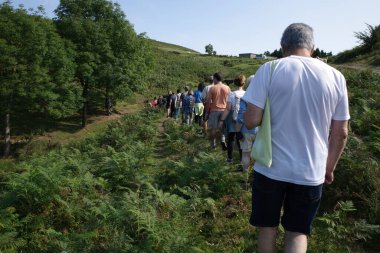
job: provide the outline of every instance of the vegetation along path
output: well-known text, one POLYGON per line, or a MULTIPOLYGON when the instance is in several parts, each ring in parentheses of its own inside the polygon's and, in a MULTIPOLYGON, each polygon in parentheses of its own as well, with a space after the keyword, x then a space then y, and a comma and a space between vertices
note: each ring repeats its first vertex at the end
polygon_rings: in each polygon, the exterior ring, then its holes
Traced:
POLYGON ((106 129, 107 125, 111 122, 120 120, 123 116, 141 111, 144 106, 141 99, 137 99, 134 103, 124 102, 120 102, 114 109, 114 113, 108 116, 103 114, 90 116, 88 119, 88 123, 85 128, 81 128, 80 122, 77 118, 71 119, 63 120, 41 135, 37 135, 30 138, 22 137, 22 136, 14 138, 14 142, 20 146, 19 150, 17 150, 17 154, 26 155, 32 154, 32 153, 44 151, 46 148, 65 145, 83 140, 89 136, 97 134, 106 129))

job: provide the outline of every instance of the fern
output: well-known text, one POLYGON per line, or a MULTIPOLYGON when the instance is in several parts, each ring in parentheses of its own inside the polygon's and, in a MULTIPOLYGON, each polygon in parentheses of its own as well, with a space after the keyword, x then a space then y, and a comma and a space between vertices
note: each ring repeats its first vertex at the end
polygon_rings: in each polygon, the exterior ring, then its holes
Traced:
POLYGON ((357 241, 365 241, 371 238, 371 236, 380 233, 380 225, 372 225, 363 220, 354 220, 347 215, 356 210, 351 200, 345 202, 338 202, 337 206, 334 212, 330 214, 325 213, 322 217, 317 217, 315 223, 315 233, 317 236, 313 246, 317 251, 338 252, 342 252, 351 251, 357 241))

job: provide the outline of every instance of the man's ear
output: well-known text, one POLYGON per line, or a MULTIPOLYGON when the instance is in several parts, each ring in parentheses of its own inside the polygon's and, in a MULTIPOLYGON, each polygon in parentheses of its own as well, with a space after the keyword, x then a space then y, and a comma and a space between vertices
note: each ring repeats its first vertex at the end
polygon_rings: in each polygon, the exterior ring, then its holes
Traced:
POLYGON ((285 48, 281 47, 281 49, 283 57, 285 57, 289 56, 288 50, 285 48))

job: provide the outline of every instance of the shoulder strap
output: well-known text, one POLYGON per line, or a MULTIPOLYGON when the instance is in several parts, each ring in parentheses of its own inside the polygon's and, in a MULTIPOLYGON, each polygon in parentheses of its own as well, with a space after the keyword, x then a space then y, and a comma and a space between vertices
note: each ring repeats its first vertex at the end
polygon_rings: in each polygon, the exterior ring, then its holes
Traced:
POLYGON ((271 62, 270 67, 270 77, 268 85, 267 96, 268 98, 269 96, 269 86, 271 85, 272 81, 272 79, 273 73, 278 63, 278 60, 275 60, 271 62))
POLYGON ((271 84, 272 80, 273 73, 278 63, 278 60, 275 60, 271 62, 270 77, 269 85, 271 84))

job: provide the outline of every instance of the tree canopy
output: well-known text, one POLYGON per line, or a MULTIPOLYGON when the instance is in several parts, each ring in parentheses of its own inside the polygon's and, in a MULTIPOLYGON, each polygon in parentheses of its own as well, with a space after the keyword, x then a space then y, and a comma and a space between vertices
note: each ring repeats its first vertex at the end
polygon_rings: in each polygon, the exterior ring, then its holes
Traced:
POLYGON ((380 25, 374 26, 367 24, 366 23, 367 28, 366 30, 359 32, 355 32, 355 37, 360 40, 359 41, 361 45, 367 52, 367 53, 373 50, 377 47, 380 48, 380 25))
POLYGON ((110 98, 114 100, 123 99, 134 91, 140 90, 144 87, 146 78, 152 68, 153 59, 149 44, 144 34, 137 35, 118 4, 105 0, 61 0, 59 5, 55 12, 57 16, 54 20, 44 17, 44 9, 40 6, 37 11, 14 8, 9 0, 0 5, 0 62, 0 98, 1 120, 0 127, 5 127, 6 137, 6 153, 9 154, 10 134, 10 122, 17 122, 16 128, 35 116, 54 119, 70 116, 81 110, 82 114, 82 127, 86 126, 88 109, 97 108, 105 105, 104 101, 110 98))
POLYGON ((205 46, 205 52, 209 55, 213 55, 214 53, 215 51, 215 54, 216 54, 215 50, 214 52, 213 45, 211 44, 209 44, 205 46))
POLYGON ((63 37, 69 40, 75 45, 76 53, 75 61, 77 65, 76 72, 76 77, 79 81, 82 87, 83 104, 82 111, 82 127, 86 126, 86 122, 88 106, 97 102, 102 97, 107 99, 111 96, 119 99, 123 98, 131 92, 139 87, 150 69, 150 60, 146 42, 143 36, 138 36, 135 32, 131 24, 126 20, 125 15, 118 4, 105 0, 80 0, 76 1, 66 0, 61 0, 60 4, 55 11, 57 17, 55 20, 60 33, 63 37))
MULTIPOLYGON (((52 22, 36 13, 30 15, 25 9, 15 9, 7 2, 0 5, 0 56, 0 103, 2 118, 6 117, 5 127, 10 131, 10 121, 14 120, 19 122, 34 115, 57 118, 63 117, 71 114, 77 110, 78 90, 76 83, 72 82, 75 66, 72 60, 72 51, 66 42, 60 38, 52 22)), ((5 154, 9 153, 9 139, 5 154)))

